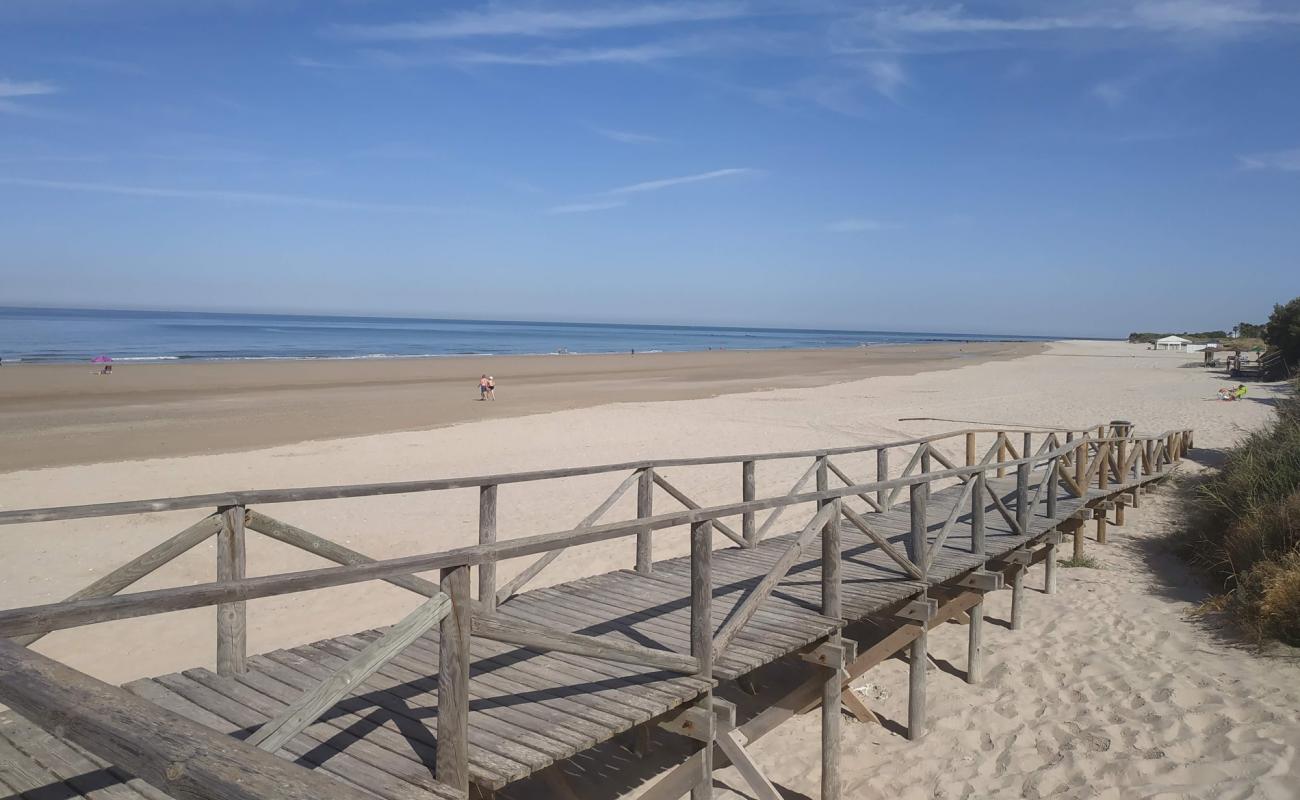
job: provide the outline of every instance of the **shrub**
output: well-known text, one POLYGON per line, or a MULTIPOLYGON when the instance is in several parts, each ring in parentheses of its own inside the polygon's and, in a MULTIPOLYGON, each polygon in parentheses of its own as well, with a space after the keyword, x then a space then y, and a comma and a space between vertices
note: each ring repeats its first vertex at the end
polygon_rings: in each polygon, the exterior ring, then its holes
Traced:
POLYGON ((1228 594, 1223 606, 1260 637, 1275 638, 1300 646, 1300 398, 1293 396, 1280 402, 1274 422, 1267 428, 1252 434, 1230 451, 1220 470, 1203 482, 1197 490, 1189 523, 1179 535, 1177 546, 1191 562, 1219 580, 1228 594))
POLYGON ((1278 349, 1288 364, 1295 364, 1300 361, 1300 296, 1283 305, 1276 305, 1265 326, 1264 337, 1268 344, 1278 349))

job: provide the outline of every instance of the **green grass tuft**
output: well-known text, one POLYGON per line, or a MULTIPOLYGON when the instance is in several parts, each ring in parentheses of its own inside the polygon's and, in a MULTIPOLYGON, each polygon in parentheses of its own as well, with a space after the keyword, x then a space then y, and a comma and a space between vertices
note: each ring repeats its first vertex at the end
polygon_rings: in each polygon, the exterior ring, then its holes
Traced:
POLYGON ((1084 555, 1085 556, 1074 557, 1064 560, 1058 560, 1058 565, 1065 568, 1078 568, 1101 569, 1100 563, 1094 558, 1090 556, 1084 555))

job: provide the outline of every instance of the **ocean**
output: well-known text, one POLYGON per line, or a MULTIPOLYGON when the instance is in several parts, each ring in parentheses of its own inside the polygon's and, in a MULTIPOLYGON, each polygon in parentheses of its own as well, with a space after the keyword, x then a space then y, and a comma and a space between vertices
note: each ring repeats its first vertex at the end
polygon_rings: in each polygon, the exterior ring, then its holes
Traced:
POLYGON ((115 361, 282 359, 343 359, 482 355, 565 354, 700 351, 710 349, 747 350, 839 348, 867 345, 952 341, 1048 340, 1052 337, 999 336, 926 332, 859 331, 438 319, 362 316, 324 316, 0 307, 0 357, 4 362, 41 363, 80 362, 105 354, 115 361))

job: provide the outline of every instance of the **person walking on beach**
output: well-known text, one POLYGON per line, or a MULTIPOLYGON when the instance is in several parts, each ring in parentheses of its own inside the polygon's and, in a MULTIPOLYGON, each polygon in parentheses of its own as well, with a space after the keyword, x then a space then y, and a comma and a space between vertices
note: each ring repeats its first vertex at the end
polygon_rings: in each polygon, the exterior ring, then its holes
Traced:
POLYGON ((486 374, 482 374, 479 382, 480 394, 480 401, 484 401, 488 398, 489 388, 489 379, 486 374))
POLYGON ((495 402, 495 380, 493 376, 487 376, 487 399, 495 402))

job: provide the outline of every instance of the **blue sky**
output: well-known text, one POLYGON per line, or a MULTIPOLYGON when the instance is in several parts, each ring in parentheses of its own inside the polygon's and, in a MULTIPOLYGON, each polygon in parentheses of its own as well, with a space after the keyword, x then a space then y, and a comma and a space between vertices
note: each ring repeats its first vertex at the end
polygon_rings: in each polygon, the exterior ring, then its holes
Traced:
POLYGON ((0 304, 388 313, 494 318, 766 325, 1116 336, 1132 330, 1219 327, 1265 318, 1272 304, 1300 293, 1300 3, 1263 0, 1139 0, 1127 2, 841 2, 411 3, 392 0, 4 0, 0 11, 0 304))

